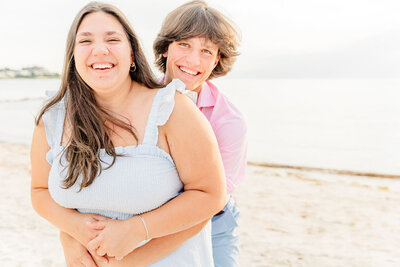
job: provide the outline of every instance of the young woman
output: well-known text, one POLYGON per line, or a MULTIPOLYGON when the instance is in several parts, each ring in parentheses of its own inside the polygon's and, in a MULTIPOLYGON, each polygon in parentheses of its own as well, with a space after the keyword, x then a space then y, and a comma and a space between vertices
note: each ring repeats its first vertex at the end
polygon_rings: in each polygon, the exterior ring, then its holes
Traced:
MULTIPOLYGON (((232 22, 217 10, 210 7, 203 1, 192 1, 181 6, 172 11, 165 19, 153 46, 156 59, 156 64, 165 75, 163 83, 167 84, 175 78, 182 80, 188 89, 198 96, 197 106, 209 121, 213 129, 217 139, 224 166, 227 192, 231 194, 240 181, 244 179, 245 175, 247 143, 246 139, 246 126, 244 118, 240 112, 209 80, 226 74, 231 70, 236 57, 238 55, 239 35, 232 22)), ((213 254, 215 266, 222 267, 239 266, 239 248, 237 231, 239 212, 233 199, 229 194, 225 208, 212 218, 212 236, 213 254)), ((128 256, 133 266, 146 266, 168 255, 181 246, 184 242, 198 233, 204 227, 205 221, 203 223, 181 232, 152 240, 134 251, 128 256)), ((78 261, 82 258, 91 259, 87 250, 71 238, 64 238, 62 243, 65 251, 67 251, 70 259, 78 261)))
POLYGON ((155 262, 152 266, 213 266, 209 226, 203 227, 212 216, 222 209, 225 203, 224 171, 216 140, 207 121, 188 98, 174 92, 184 90, 184 84, 176 79, 161 90, 154 80, 134 32, 126 19, 120 11, 111 5, 93 2, 83 8, 77 15, 69 31, 61 88, 53 99, 45 105, 37 119, 31 149, 32 178, 31 195, 33 206, 38 213, 61 230, 63 243, 78 240, 80 244, 72 243, 71 247, 78 249, 87 246, 94 257, 83 257, 77 262, 67 261, 68 266, 94 265, 107 266, 134 266, 129 256, 139 244, 179 232, 189 231, 192 237, 171 254, 155 262), (190 228, 201 223, 202 227, 198 234, 193 235, 190 228))

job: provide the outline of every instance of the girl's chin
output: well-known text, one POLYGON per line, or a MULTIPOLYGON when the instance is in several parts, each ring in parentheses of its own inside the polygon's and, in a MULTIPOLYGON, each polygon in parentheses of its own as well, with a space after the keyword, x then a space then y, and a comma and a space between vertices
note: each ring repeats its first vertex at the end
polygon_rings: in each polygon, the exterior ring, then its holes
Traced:
POLYGON ((97 89, 105 90, 109 88, 115 87, 118 83, 117 79, 111 78, 113 79, 107 78, 101 78, 97 79, 93 79, 86 83, 92 88, 94 89, 98 88, 97 89))
POLYGON ((109 85, 102 83, 104 84, 89 84, 90 87, 96 92, 106 92, 111 88, 115 87, 115 85, 113 86, 114 85, 109 85))

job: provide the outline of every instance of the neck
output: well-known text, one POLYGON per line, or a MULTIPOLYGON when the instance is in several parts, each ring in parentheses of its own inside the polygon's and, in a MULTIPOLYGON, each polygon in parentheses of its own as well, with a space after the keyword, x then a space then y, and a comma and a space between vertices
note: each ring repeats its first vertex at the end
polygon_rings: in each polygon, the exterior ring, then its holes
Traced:
POLYGON ((95 93, 95 96, 96 100, 100 106, 102 106, 107 109, 112 111, 117 112, 123 109, 126 104, 129 100, 129 96, 132 90, 137 84, 137 83, 129 79, 117 88, 111 88, 108 90, 104 92, 99 93, 95 93))
POLYGON ((204 84, 204 82, 202 85, 195 89, 192 90, 190 90, 195 92, 199 95, 201 91, 204 84))

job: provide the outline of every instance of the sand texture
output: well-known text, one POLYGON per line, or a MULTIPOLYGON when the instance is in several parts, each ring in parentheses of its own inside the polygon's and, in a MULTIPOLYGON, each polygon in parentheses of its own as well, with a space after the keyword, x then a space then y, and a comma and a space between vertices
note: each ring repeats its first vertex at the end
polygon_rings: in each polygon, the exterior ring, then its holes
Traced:
MULTIPOLYGON (((255 167, 249 166, 246 181, 238 187, 234 195, 241 211, 241 217, 239 230, 241 239, 241 266, 396 266, 400 266, 400 186, 398 180, 347 176, 285 169, 255 167)), ((31 205, 29 191, 30 184, 29 161, 29 148, 24 145, 0 143, 0 241, 0 266, 64 266, 64 260, 57 229, 36 214, 31 205)))

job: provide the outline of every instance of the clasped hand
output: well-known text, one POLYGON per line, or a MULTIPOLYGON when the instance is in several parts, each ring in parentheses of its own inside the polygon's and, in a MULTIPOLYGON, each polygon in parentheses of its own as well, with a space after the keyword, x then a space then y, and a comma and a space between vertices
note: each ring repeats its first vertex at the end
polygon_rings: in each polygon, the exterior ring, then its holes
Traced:
POLYGON ((134 250, 141 241, 145 240, 145 233, 138 226, 136 217, 124 220, 118 220, 116 219, 100 221, 88 221, 87 226, 92 230, 97 231, 97 235, 87 244, 87 248, 92 255, 96 255, 102 256, 106 255, 109 257, 114 257, 117 259, 121 259, 134 250))

